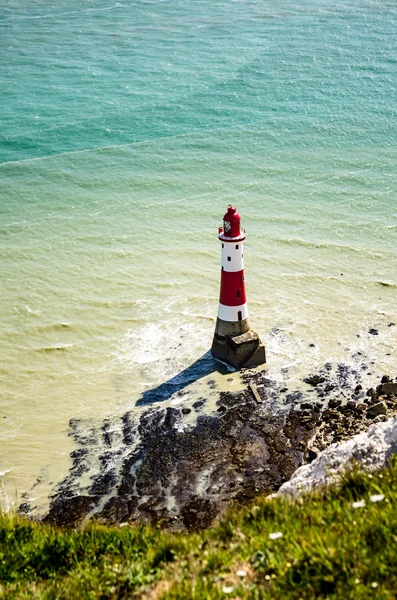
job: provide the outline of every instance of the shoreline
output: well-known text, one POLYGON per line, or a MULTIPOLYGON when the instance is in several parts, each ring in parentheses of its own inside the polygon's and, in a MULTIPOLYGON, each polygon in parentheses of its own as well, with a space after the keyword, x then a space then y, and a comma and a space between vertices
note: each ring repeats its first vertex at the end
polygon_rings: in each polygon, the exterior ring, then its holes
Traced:
MULTIPOLYGON (((383 393, 391 381, 388 376, 380 375, 378 389, 365 389, 360 382, 363 371, 341 363, 337 364, 326 363, 318 372, 301 379, 306 389, 288 390, 283 383, 270 380, 266 371, 245 370, 240 374, 245 388, 237 392, 220 392, 215 411, 206 414, 206 399, 195 401, 191 406, 185 403, 179 406, 151 406, 139 416, 131 410, 118 419, 105 419, 99 431, 88 431, 83 421, 71 419, 69 432, 78 447, 71 454, 72 466, 68 475, 56 488, 51 498, 49 511, 41 520, 67 527, 76 527, 92 520, 108 524, 133 523, 151 523, 174 530, 193 530, 209 527, 232 504, 246 503, 257 495, 276 492, 300 466, 312 462, 319 452, 333 443, 349 439, 374 423, 387 420, 397 413, 397 396, 383 393), (280 407, 279 394, 285 394, 285 403, 280 407), (192 424, 192 414, 197 420, 192 424)), ((20 512, 29 516, 35 512, 28 503, 22 503, 20 512)))

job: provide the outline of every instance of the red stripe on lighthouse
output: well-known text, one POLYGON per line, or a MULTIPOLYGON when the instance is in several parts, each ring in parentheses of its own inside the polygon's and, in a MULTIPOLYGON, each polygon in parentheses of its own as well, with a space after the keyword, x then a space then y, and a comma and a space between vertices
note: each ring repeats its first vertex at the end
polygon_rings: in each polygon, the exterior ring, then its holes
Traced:
POLYGON ((236 272, 228 271, 222 271, 221 275, 220 304, 227 306, 238 306, 246 303, 246 294, 244 278, 244 270, 236 272))

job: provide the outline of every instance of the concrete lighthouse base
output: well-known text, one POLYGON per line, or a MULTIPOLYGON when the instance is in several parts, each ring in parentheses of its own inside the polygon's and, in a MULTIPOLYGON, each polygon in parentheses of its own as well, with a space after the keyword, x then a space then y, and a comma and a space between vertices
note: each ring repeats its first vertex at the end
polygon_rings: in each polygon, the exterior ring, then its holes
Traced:
POLYGON ((234 336, 221 336, 215 333, 211 350, 214 357, 230 364, 237 369, 252 367, 266 363, 266 358, 265 347, 261 341, 257 333, 250 329, 250 330, 240 335, 234 336))

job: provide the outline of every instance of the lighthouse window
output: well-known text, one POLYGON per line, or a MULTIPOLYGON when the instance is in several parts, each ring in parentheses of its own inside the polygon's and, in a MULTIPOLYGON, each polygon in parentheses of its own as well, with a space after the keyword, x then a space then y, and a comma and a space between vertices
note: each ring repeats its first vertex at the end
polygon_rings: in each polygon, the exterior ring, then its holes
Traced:
POLYGON ((239 245, 236 245, 235 248, 237 251, 239 249, 239 245))
POLYGON ((222 243, 222 248, 224 248, 224 243, 222 243))
POLYGON ((229 255, 227 258, 228 261, 231 261, 231 257, 229 255))
POLYGON ((237 290, 237 297, 240 297, 240 290, 237 290))

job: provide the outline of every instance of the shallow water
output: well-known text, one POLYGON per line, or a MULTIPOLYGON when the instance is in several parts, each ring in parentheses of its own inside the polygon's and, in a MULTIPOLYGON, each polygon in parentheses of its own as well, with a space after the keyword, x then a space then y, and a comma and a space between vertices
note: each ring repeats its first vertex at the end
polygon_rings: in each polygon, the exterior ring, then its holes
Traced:
MULTIPOLYGON (((328 362, 354 362, 357 350, 367 357, 373 375, 396 372, 396 321, 397 260, 396 165, 397 13, 395 3, 360 0, 335 4, 325 0, 294 2, 169 1, 111 2, 104 0, 67 1, 60 5, 42 1, 10 0, 0 8, 0 251, 2 283, 0 310, 0 467, 3 504, 9 506, 41 478, 41 499, 68 470, 73 441, 68 437, 69 418, 102 419, 134 407, 143 393, 180 373, 209 350, 217 312, 220 252, 216 231, 228 203, 236 203, 248 231, 244 258, 251 323, 267 345, 268 367, 273 377, 294 382, 328 362), (380 336, 367 334, 370 327, 379 327, 380 336)), ((212 393, 208 381, 214 380, 218 390, 239 385, 239 375, 211 373, 205 360, 194 375, 204 375, 188 388, 193 398, 212 393)))

